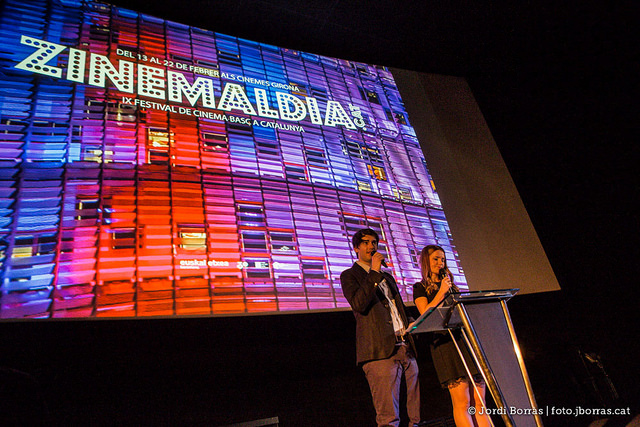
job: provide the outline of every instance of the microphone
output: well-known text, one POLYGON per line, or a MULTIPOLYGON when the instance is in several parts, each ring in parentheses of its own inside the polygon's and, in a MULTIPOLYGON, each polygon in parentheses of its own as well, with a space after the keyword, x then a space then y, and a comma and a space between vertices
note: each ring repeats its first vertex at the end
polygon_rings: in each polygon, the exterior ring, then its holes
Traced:
MULTIPOLYGON (((447 278, 447 269, 443 268, 439 270, 438 277, 441 282, 446 276, 447 278)), ((456 285, 452 282, 451 286, 449 290, 446 295, 447 296, 451 294, 452 293, 458 293, 460 292, 456 285)))
MULTIPOLYGON (((388 267, 384 259, 383 259, 381 263, 382 266, 386 268, 388 268, 388 267)), ((371 254, 373 256, 377 251, 374 250, 371 254)))

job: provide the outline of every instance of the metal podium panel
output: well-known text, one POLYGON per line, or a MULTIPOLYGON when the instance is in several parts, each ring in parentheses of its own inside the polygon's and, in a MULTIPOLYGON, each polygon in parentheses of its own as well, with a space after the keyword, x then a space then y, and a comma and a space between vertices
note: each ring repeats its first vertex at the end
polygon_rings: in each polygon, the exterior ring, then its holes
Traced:
POLYGON ((519 289, 504 289, 504 290, 452 293, 438 306, 427 311, 408 326, 407 332, 411 334, 455 329, 462 326, 466 345, 474 356, 476 365, 481 371, 498 409, 495 415, 500 415, 508 427, 542 427, 541 413, 537 407, 507 307, 505 302, 517 293, 519 289))
POLYGON ((533 427, 537 426, 534 414, 536 409, 532 407, 516 353, 516 348, 513 343, 500 300, 481 304, 465 304, 465 307, 477 336, 480 342, 488 363, 504 397, 506 406, 505 410, 508 411, 517 427, 533 427))

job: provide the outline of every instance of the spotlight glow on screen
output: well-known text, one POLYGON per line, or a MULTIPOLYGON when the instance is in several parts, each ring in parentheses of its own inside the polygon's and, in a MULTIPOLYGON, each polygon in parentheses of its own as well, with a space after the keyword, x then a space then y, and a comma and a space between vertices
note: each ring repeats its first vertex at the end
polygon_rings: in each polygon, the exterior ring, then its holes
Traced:
POLYGON ((434 242, 446 248, 449 266, 461 288, 467 288, 448 225, 419 144, 389 69, 277 47, 191 27, 93 1, 45 1, 6 0, 0 18, 0 318, 112 317, 199 315, 347 308, 338 277, 356 259, 349 240, 356 230, 369 226, 380 233, 380 246, 407 302, 412 300, 412 284, 420 279, 418 256, 422 246, 434 242))

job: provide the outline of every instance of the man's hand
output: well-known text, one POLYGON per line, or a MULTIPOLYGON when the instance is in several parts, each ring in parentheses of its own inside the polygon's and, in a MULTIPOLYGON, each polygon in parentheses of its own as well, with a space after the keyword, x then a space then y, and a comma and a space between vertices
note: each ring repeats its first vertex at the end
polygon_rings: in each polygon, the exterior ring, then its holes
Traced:
POLYGON ((374 270, 380 272, 381 268, 382 262, 385 258, 381 253, 376 251, 372 256, 371 267, 374 270))

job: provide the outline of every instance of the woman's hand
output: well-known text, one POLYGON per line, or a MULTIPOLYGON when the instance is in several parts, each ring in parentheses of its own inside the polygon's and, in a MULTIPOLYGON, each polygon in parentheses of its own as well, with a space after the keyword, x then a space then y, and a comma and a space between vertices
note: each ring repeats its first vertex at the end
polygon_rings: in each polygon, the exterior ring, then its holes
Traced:
POLYGON ((450 277, 448 275, 442 280, 440 288, 441 292, 444 288, 444 291, 445 293, 449 291, 450 290, 452 286, 452 282, 450 277))
POLYGON ((451 278, 450 278, 448 274, 446 277, 441 280, 440 287, 437 294, 437 298, 439 301, 443 299, 444 299, 445 295, 451 290, 452 284, 451 278))

